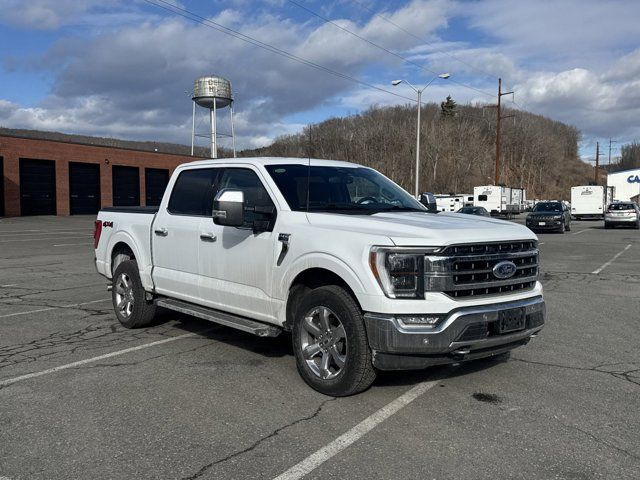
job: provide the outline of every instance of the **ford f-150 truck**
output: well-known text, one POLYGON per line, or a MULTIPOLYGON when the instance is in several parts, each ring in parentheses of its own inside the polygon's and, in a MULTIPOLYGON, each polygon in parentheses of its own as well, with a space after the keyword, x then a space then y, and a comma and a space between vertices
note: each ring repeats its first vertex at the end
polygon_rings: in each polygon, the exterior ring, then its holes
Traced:
POLYGON ((97 271, 112 281, 110 287, 116 316, 127 329, 149 325, 158 306, 189 314, 264 337, 290 331, 298 372, 311 387, 327 395, 342 396, 357 393, 371 385, 378 370, 416 369, 504 354, 530 340, 544 327, 545 306, 538 276, 537 237, 526 227, 496 219, 448 213, 433 213, 387 177, 370 168, 339 161, 286 158, 247 158, 197 161, 179 166, 172 176, 159 207, 104 208, 95 222, 95 251, 97 271))

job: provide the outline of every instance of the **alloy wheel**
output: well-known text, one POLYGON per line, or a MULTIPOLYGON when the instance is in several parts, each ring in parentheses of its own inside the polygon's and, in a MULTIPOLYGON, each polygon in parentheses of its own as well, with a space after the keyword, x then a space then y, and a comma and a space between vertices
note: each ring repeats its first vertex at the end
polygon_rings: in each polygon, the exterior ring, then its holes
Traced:
POLYGON ((345 366, 348 350, 346 335, 344 328, 338 316, 327 307, 320 306, 312 309, 305 314, 300 332, 300 344, 302 351, 302 355, 309 369, 318 377, 324 379, 331 379, 337 377, 345 366))
POLYGON ((134 305, 134 297, 132 279, 125 273, 121 273, 116 282, 115 289, 116 308, 123 317, 127 318, 132 314, 134 305))

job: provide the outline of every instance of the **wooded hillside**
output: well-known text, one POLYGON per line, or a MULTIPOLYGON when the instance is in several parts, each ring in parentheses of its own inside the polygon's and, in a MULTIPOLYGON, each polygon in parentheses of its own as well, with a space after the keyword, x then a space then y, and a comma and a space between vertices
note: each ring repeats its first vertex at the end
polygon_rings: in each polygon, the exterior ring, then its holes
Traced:
MULTIPOLYGON (((409 191, 413 192, 413 168, 415 163, 416 109, 414 105, 389 107, 373 107, 363 113, 342 118, 333 118, 306 128, 303 133, 280 137, 270 146, 250 151, 244 150, 241 155, 312 157, 345 160, 373 167, 382 172, 409 191)), ((474 186, 493 183, 495 155, 495 109, 470 106, 451 105, 450 101, 441 105, 429 104, 422 107, 422 122, 420 186, 422 191, 471 193, 474 186)), ((571 186, 589 183, 593 178, 593 169, 578 158, 579 131, 574 127, 537 115, 521 111, 507 110, 505 114, 513 114, 517 117, 503 120, 501 183, 526 188, 528 198, 569 198, 571 186)))

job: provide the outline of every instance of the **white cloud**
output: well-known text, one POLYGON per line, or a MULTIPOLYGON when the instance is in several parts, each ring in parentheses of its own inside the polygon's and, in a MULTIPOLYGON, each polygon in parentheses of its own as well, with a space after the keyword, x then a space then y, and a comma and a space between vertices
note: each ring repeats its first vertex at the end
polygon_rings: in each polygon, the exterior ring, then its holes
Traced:
MULTIPOLYGON (((280 121, 285 116, 315 108, 354 89, 354 84, 232 38, 213 29, 169 16, 160 21, 144 22, 111 30, 88 39, 65 40, 53 45, 45 56, 47 65, 57 66, 51 94, 34 109, 16 107, 0 118, 5 125, 134 138, 151 138, 184 142, 189 140, 191 104, 184 90, 190 90, 194 79, 202 74, 218 74, 231 79, 235 93, 240 147, 264 145, 265 139, 293 131, 280 121)), ((227 9, 211 19, 238 29, 257 39, 352 76, 360 76, 364 68, 372 64, 383 65, 394 61, 368 45, 328 24, 313 27, 309 24, 299 24, 274 15, 227 9)), ((416 0, 405 7, 390 13, 396 23, 412 28, 419 22, 424 33, 444 23, 446 3, 439 0, 416 0)), ((362 25, 349 24, 349 28, 383 42, 402 37, 405 45, 415 46, 419 40, 407 41, 404 33, 375 17, 362 25)))
MULTIPOLYGON (((307 111, 359 111, 373 105, 389 105, 409 102, 377 90, 352 83, 266 51, 208 28, 136 2, 84 0, 0 0, 1 22, 27 29, 65 29, 65 37, 56 43, 40 58, 3 59, 5 70, 43 72, 51 76, 52 92, 34 108, 0 100, 0 125, 132 138, 189 142, 191 105, 185 90, 190 90, 195 77, 205 74, 218 74, 231 79, 235 91, 238 144, 242 147, 261 146, 278 135, 299 130, 302 126, 281 120, 307 111), (68 26, 96 26, 89 33, 68 26)), ((403 55, 433 71, 451 71, 451 81, 434 83, 425 92, 423 100, 439 102, 450 93, 458 103, 495 102, 493 98, 459 85, 458 81, 492 93, 496 90, 495 77, 501 75, 507 88, 516 90, 516 101, 530 110, 576 125, 585 132, 587 146, 594 137, 640 138, 640 28, 640 2, 585 0, 545 0, 540 2, 415 0, 404 3, 386 2, 381 13, 401 28, 363 10, 368 19, 348 19, 342 1, 323 3, 323 14, 359 35, 403 55), (464 40, 456 40, 457 29, 466 21, 471 26, 464 40), (448 30, 453 15, 458 21, 452 30, 448 30)), ((216 1, 219 12, 211 19, 314 62, 355 77, 370 79, 369 83, 414 98, 412 90, 389 86, 388 81, 395 76, 424 84, 431 76, 316 18, 282 0, 269 0, 257 5, 246 0, 216 1), (294 8, 301 17, 280 16, 294 8)))

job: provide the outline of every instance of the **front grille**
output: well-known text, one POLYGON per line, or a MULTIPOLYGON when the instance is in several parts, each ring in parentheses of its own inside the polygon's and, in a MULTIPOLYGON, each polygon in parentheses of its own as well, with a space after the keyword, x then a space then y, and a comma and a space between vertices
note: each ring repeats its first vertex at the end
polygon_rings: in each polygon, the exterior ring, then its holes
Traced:
POLYGON ((534 221, 548 221, 561 220, 561 217, 550 215, 538 215, 534 216, 530 216, 527 220, 534 221))
POLYGON ((440 291, 454 298, 506 294, 534 288, 538 273, 538 257, 537 242, 530 240, 525 241, 503 242, 480 244, 456 245, 447 247, 437 255, 429 255, 425 257, 425 286, 427 291, 440 291), (510 278, 504 279, 498 278, 492 270, 499 262, 508 261, 515 263, 516 271, 510 278))

